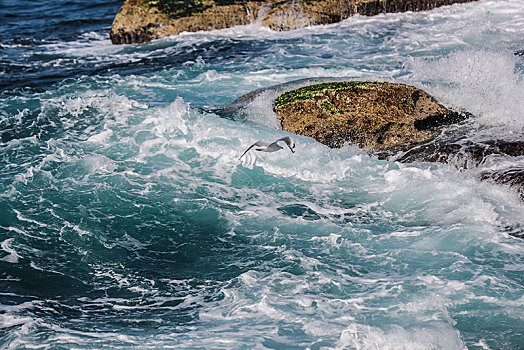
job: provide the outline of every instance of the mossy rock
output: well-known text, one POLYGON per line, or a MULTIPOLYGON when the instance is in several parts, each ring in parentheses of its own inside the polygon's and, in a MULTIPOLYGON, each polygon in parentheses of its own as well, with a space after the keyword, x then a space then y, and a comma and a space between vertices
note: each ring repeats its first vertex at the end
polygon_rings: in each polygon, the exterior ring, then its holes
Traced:
POLYGON ((326 89, 332 90, 358 86, 372 86, 377 83, 372 82, 354 81, 341 81, 339 82, 329 82, 311 85, 296 89, 296 90, 289 91, 279 96, 275 101, 275 107, 277 108, 292 102, 311 99, 315 97, 324 93, 326 89))
MULTIPOLYGON (((202 13, 206 10, 210 9, 215 6, 245 5, 248 2, 244 0, 144 0, 141 5, 151 10, 154 8, 171 19, 175 19, 192 16, 196 14, 202 13)), ((258 3, 267 2, 266 0, 251 0, 250 2, 258 3)), ((319 0, 312 0, 317 1, 319 0)))
POLYGON ((148 9, 156 8, 157 9, 171 19, 173 19, 190 16, 196 13, 201 13, 208 7, 203 0, 185 0, 181 1, 177 0, 146 0, 142 2, 142 6, 148 9))
POLYGON ((277 97, 274 104, 274 111, 278 115, 283 129, 290 132, 311 137, 332 148, 338 148, 348 143, 376 152, 390 152, 408 149, 414 145, 428 142, 436 135, 442 126, 460 122, 468 116, 455 112, 438 103, 435 99, 420 89, 409 85, 380 82, 346 81, 316 84, 289 91, 277 97))

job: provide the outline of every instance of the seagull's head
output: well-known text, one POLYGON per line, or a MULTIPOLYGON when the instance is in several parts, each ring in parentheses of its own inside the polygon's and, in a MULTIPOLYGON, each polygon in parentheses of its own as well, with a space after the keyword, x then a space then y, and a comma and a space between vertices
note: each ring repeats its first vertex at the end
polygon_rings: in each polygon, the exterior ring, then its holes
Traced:
POLYGON ((295 145, 294 141, 291 137, 287 136, 277 140, 280 141, 284 141, 293 153, 295 153, 295 145))
POLYGON ((289 146, 289 147, 293 154, 294 152, 295 154, 295 144, 293 140, 291 139, 289 140, 292 142, 290 142, 288 146, 289 146))

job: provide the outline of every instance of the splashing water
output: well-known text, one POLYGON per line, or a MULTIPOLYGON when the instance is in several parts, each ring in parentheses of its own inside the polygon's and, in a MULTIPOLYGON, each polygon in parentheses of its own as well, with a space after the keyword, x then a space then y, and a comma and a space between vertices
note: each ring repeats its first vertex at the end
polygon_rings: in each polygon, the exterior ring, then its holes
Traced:
POLYGON ((186 348, 495 349, 524 347, 523 240, 510 235, 523 231, 524 210, 518 194, 510 188, 478 180, 479 171, 504 165, 521 166, 524 159, 507 158, 488 161, 479 169, 459 171, 451 165, 422 163, 403 164, 375 159, 353 146, 332 150, 307 137, 295 136, 296 152, 250 153, 244 163, 237 161, 241 153, 257 139, 274 140, 289 134, 280 130, 270 105, 275 94, 270 90, 250 103, 244 121, 222 118, 212 111, 253 90, 304 78, 325 77, 402 82, 422 87, 448 106, 473 112, 467 138, 521 139, 524 125, 523 58, 513 53, 524 48, 524 4, 519 0, 473 2, 426 12, 353 17, 340 23, 280 33, 254 25, 204 33, 187 33, 142 45, 112 46, 106 33, 120 2, 36 2, 32 8, 22 9, 10 1, 0 11, 5 36, 0 39, 0 344, 6 348, 186 348), (57 20, 47 22, 41 12, 57 20))

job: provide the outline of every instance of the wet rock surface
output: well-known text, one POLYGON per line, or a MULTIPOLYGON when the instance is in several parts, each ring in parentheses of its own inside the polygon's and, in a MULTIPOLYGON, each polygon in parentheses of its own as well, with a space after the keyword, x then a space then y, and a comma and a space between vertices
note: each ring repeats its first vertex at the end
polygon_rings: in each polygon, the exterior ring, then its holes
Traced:
POLYGON ((390 12, 418 11, 429 10, 440 6, 473 1, 477 0, 316 0, 187 0, 183 1, 173 0, 126 0, 116 16, 111 29, 110 36, 113 44, 122 44, 141 43, 186 31, 193 32, 227 28, 257 22, 274 30, 288 30, 306 27, 311 25, 335 23, 356 14, 370 16, 390 12))
POLYGON ((518 167, 520 168, 515 168, 499 170, 495 171, 488 171, 481 173, 481 179, 493 181, 500 184, 508 185, 516 189, 519 193, 522 199, 524 200, 524 167, 518 167))
POLYGON ((276 99, 274 109, 280 120, 283 130, 302 135, 309 136, 332 148, 338 148, 347 143, 354 144, 371 152, 379 152, 384 157, 429 141, 435 137, 440 127, 462 121, 469 116, 451 110, 440 104, 432 97, 416 87, 400 84, 373 82, 346 81, 317 84, 286 92, 276 99))
POLYGON ((458 167, 467 168, 478 166, 484 162, 488 156, 495 155, 504 155, 514 157, 524 156, 524 141, 488 140, 480 142, 466 141, 459 140, 454 142, 440 143, 433 143, 414 148, 410 150, 395 160, 403 162, 421 161, 449 163, 452 162, 458 167))
MULTIPOLYGON (((488 162, 501 164, 493 169, 481 170, 479 174, 480 179, 486 181, 491 181, 500 184, 507 185, 517 190, 524 201, 524 166, 506 168, 504 164, 509 163, 504 161, 511 157, 524 157, 524 140, 485 140, 476 142, 468 140, 455 140, 457 141, 437 142, 433 142, 415 147, 399 156, 394 159, 401 162, 411 162, 418 161, 447 163, 455 166, 459 169, 468 169, 481 167, 488 162)), ((516 162, 509 162, 513 164, 516 162)))

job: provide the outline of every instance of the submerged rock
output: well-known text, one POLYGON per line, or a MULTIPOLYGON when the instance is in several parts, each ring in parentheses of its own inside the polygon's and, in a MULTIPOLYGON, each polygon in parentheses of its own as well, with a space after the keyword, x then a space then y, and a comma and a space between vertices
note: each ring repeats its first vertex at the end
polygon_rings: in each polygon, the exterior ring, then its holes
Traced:
POLYGON ((475 141, 465 139, 461 139, 454 141, 450 140, 444 142, 438 141, 422 145, 411 149, 395 159, 402 162, 423 161, 431 162, 452 163, 459 168, 465 169, 479 166, 486 161, 489 156, 498 155, 513 157, 517 157, 524 156, 524 141, 491 140, 475 141))
POLYGON ((489 140, 475 141, 462 138, 453 140, 453 136, 447 136, 447 141, 439 140, 414 147, 406 152, 394 158, 394 160, 407 163, 416 161, 437 162, 451 164, 460 169, 468 169, 480 167, 489 162, 492 165, 486 170, 481 170, 479 175, 481 180, 494 182, 500 184, 507 185, 517 190, 524 201, 524 167, 513 165, 520 163, 513 161, 507 162, 508 159, 516 159, 516 157, 524 157, 524 141, 520 140, 489 140), (489 169, 494 164, 495 169, 489 169))
POLYGON ((387 154, 392 154, 402 150, 407 150, 417 144, 426 143, 434 138, 440 127, 459 122, 467 118, 467 115, 455 112, 438 103, 435 99, 423 91, 413 86, 380 82, 343 81, 318 84, 304 87, 284 93, 275 100, 274 109, 280 120, 283 130, 302 135, 309 136, 332 148, 338 148, 347 143, 355 144, 374 153, 379 153, 383 158, 387 154))
POLYGON ((522 199, 524 200, 524 167, 517 167, 519 168, 514 168, 492 171, 488 171, 482 172, 481 177, 482 180, 488 180, 493 181, 497 183, 507 185, 516 189, 519 193, 522 199))
POLYGON ((335 23, 356 14, 370 16, 388 12, 420 11, 433 9, 440 6, 468 2, 477 0, 317 0, 160 0, 126 0, 117 14, 113 23, 110 34, 111 39, 114 44, 125 44, 145 42, 185 31, 191 32, 226 28, 238 25, 246 25, 257 21, 274 30, 288 30, 306 27, 311 25, 335 23))

